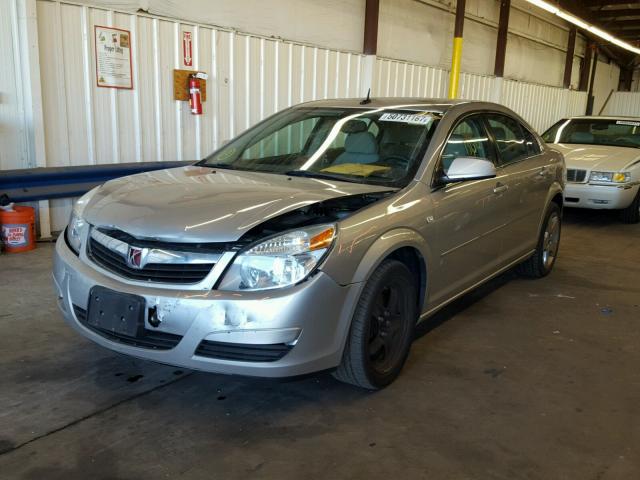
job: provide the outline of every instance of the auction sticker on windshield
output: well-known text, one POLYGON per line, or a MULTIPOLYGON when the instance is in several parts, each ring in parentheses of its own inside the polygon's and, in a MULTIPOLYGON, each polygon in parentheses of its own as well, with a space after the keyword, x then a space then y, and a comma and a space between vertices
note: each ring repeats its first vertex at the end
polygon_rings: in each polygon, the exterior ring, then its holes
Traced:
POLYGON ((616 124, 621 125, 633 126, 638 127, 640 126, 640 122, 630 121, 623 120, 620 120, 616 121, 616 124))
POLYGON ((425 125, 429 124, 433 120, 433 116, 429 113, 426 112, 418 114, 392 113, 385 113, 380 117, 379 121, 400 122, 405 123, 425 125))

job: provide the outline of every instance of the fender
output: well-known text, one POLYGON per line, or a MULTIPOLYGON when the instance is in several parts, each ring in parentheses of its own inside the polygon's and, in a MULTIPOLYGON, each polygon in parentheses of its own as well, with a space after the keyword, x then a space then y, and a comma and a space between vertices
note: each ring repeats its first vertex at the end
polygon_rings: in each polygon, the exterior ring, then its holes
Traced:
POLYGON ((550 204, 553 198, 558 194, 563 195, 564 189, 561 183, 557 180, 552 183, 549 189, 545 203, 545 207, 542 211, 541 215, 539 219, 538 228, 538 236, 543 228, 543 223, 550 204))
MULTIPOLYGON (((344 282, 334 276, 337 272, 330 273, 321 268, 326 273, 339 283, 343 285, 351 285, 349 299, 344 305, 337 337, 340 341, 339 350, 341 358, 348 337, 348 333, 358 301, 366 282, 382 261, 395 251, 404 247, 411 247, 416 249, 422 257, 426 271, 424 272, 426 276, 431 264, 432 253, 424 237, 412 229, 403 227, 389 230, 379 236, 370 246, 362 258, 353 276, 346 278, 344 282)), ((421 314, 427 304, 429 283, 427 275, 423 294, 421 314)))
MULTIPOLYGON (((342 273, 347 274, 337 269, 335 270, 328 268, 323 270, 335 279, 334 280, 343 285, 352 284, 362 284, 361 288, 375 270, 382 262, 386 258, 395 251, 404 247, 410 247, 416 249, 423 261, 426 276, 432 261, 432 253, 427 242, 422 235, 410 228, 403 227, 389 230, 380 235, 369 247, 361 259, 353 275, 345 276, 341 275, 342 273)), ((423 306, 428 298, 429 283, 427 280, 423 294, 423 306)))

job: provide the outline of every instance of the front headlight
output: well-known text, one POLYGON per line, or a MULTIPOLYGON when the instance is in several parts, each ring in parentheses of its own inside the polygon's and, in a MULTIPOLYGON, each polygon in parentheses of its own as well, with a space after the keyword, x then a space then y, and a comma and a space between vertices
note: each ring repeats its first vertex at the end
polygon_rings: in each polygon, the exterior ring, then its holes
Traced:
POLYGON ((99 187, 96 187, 88 192, 79 199, 74 204, 66 231, 66 239, 69 246, 78 254, 80 249, 83 231, 87 224, 83 217, 84 210, 89 201, 97 191, 99 187))
POLYGON ((589 178, 589 181, 596 182, 619 183, 624 183, 629 181, 630 177, 630 173, 626 172, 610 172, 592 171, 589 178))
POLYGON ((250 291, 280 288, 297 284, 313 272, 329 250, 334 241, 336 233, 336 226, 324 224, 295 230, 267 239, 239 254, 219 285, 219 290, 236 291, 250 291))
POLYGON ((82 217, 80 217, 74 209, 71 214, 70 218, 69 223, 66 230, 66 237, 68 245, 72 248, 77 255, 80 250, 82 236, 82 232, 86 223, 82 217))

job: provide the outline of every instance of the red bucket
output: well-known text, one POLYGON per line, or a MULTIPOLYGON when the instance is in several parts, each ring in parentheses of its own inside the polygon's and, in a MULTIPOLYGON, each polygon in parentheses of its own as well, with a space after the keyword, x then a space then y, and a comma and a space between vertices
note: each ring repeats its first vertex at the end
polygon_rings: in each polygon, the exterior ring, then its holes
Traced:
POLYGON ((35 213, 34 208, 26 206, 14 206, 12 211, 8 211, 0 209, 0 227, 2 242, 7 253, 17 253, 32 250, 36 247, 35 236, 35 213))

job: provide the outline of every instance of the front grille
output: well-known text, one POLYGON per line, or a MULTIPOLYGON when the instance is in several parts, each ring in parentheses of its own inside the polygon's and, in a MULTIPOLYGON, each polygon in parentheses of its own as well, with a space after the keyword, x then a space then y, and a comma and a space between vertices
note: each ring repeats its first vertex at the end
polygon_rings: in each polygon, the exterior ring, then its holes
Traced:
POLYGON ((87 253, 90 259, 102 267, 112 272, 129 279, 161 283, 186 284, 194 284, 203 280, 209 273, 215 264, 211 263, 169 264, 152 263, 145 265, 142 269, 137 269, 129 266, 123 256, 116 252, 111 250, 100 243, 90 236, 89 239, 89 246, 87 253))
POLYGON ((280 359, 286 355, 293 347, 284 343, 274 344, 239 344, 202 340, 196 350, 195 354, 199 356, 227 360, 250 362, 272 362, 280 359))
POLYGON ((181 340, 182 336, 159 331, 144 329, 144 335, 139 338, 128 337, 95 327, 87 323, 87 311, 77 305, 73 305, 74 312, 78 320, 83 326, 109 340, 128 345, 138 347, 159 350, 168 350, 174 348, 181 340))
POLYGON ((568 169, 567 172, 567 180, 568 182, 579 183, 584 182, 584 181, 586 177, 586 170, 576 169, 568 169))

